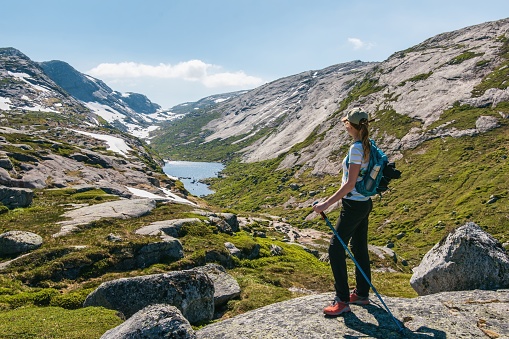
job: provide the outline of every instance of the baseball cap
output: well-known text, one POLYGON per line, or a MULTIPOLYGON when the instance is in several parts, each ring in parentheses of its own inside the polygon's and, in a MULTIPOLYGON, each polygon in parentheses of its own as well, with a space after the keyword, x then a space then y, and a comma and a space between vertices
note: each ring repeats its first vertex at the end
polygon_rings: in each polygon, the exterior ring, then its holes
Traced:
POLYGON ((362 119, 370 120, 369 119, 368 113, 367 113, 360 108, 353 108, 353 109, 349 111, 345 117, 341 120, 343 121, 347 120, 352 123, 358 125, 362 119))

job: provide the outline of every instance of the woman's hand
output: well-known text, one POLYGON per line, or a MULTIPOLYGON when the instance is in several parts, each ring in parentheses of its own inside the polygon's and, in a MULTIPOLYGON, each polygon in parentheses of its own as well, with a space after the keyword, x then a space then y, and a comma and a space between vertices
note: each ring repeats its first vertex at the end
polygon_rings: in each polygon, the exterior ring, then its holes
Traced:
POLYGON ((317 213, 319 214, 324 211, 329 207, 329 205, 326 200, 325 202, 319 203, 315 203, 313 206, 313 210, 317 213))

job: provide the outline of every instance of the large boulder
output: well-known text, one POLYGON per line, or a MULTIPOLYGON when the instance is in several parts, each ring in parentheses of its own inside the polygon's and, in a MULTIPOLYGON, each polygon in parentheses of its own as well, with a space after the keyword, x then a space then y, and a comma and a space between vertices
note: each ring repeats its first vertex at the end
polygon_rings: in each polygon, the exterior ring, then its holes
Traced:
POLYGON ((234 299, 240 297, 241 290, 239 285, 236 279, 232 276, 226 272, 225 268, 220 265, 212 263, 210 263, 203 266, 196 267, 191 270, 201 272, 207 274, 212 281, 214 285, 214 304, 216 308, 225 305, 229 300, 234 299))
POLYGON ((126 259, 117 265, 116 266, 117 269, 128 270, 147 267, 153 264, 158 263, 164 260, 176 261, 184 257, 184 253, 182 245, 178 239, 168 236, 167 236, 161 241, 147 244, 138 250, 133 256, 126 259))
POLYGON ((186 218, 182 219, 178 219, 157 221, 150 224, 146 226, 140 228, 135 231, 136 234, 145 235, 162 235, 166 234, 172 237, 178 237, 180 229, 186 224, 199 223, 201 219, 195 218, 186 218))
POLYGON ((235 232, 239 232, 240 228, 238 219, 236 214, 230 213, 223 213, 219 214, 231 228, 232 231, 235 232))
POLYGON ((426 254, 418 267, 414 268, 410 284, 419 295, 424 295, 447 291, 454 291, 480 289, 493 289, 509 287, 509 257, 507 253, 499 242, 473 222, 469 222, 453 231, 438 243, 426 254))
POLYGON ((94 291, 88 295, 84 303, 84 307, 91 306, 100 306, 121 312, 128 318, 147 306, 155 304, 168 304, 177 307, 191 324, 212 320, 214 310, 214 284, 206 274, 189 270, 128 278, 123 278, 103 283, 94 291))
POLYGON ((0 256, 5 256, 16 255, 21 253, 26 252, 39 248, 42 244, 43 240, 41 236, 31 232, 21 231, 9 231, 0 235, 0 256))
POLYGON ((402 333, 389 313, 385 311, 375 296, 370 297, 374 302, 369 305, 350 305, 352 311, 337 318, 324 317, 322 309, 334 299, 334 293, 313 294, 267 305, 221 321, 214 322, 196 330, 196 338, 203 339, 273 338, 311 339, 336 338, 407 338, 411 339, 502 338, 508 338, 509 328, 509 290, 488 291, 487 290, 464 291, 446 292, 414 298, 401 298, 381 296, 393 315, 404 327, 402 333))
POLYGON ((10 187, 0 186, 0 203, 7 207, 11 209, 22 207, 28 207, 32 202, 33 196, 34 194, 32 190, 27 188, 14 188, 10 187))
POLYGON ((196 338, 195 333, 190 324, 184 317, 177 307, 165 304, 150 305, 139 311, 126 321, 118 326, 104 333, 100 339, 124 339, 157 338, 190 339, 196 338))

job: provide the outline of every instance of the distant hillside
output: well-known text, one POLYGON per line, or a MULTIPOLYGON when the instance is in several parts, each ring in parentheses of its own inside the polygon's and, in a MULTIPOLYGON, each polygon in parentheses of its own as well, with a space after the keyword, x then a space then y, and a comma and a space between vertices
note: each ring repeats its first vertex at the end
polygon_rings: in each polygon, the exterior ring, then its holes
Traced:
POLYGON ((59 86, 72 96, 81 101, 84 105, 103 119, 117 128, 139 137, 147 137, 149 131, 155 128, 151 126, 157 125, 161 121, 175 118, 176 114, 162 110, 160 105, 151 102, 145 95, 136 93, 120 93, 111 89, 103 81, 77 71, 70 65, 62 61, 55 60, 39 63, 45 73, 59 86))
POLYGON ((247 93, 249 91, 243 90, 244 91, 239 91, 208 96, 199 100, 195 102, 188 102, 177 105, 170 108, 170 111, 177 114, 185 114, 190 113, 197 110, 201 110, 210 109, 214 107, 223 102, 247 93))
MULTIPOLYGON (((509 20, 505 19, 438 35, 406 50, 397 52, 381 63, 364 63, 359 61, 332 66, 322 70, 310 71, 277 80, 218 105, 215 109, 202 111, 204 116, 218 115, 200 125, 195 125, 197 131, 183 135, 180 144, 189 143, 188 154, 201 153, 200 149, 208 149, 213 158, 221 154, 221 150, 241 143, 243 147, 235 147, 234 152, 247 162, 259 161, 285 156, 283 166, 288 167, 298 165, 312 168, 313 172, 336 173, 341 158, 336 156, 350 140, 338 120, 351 107, 362 106, 377 120, 373 125, 375 136, 393 156, 400 158, 403 150, 414 148, 426 140, 439 137, 469 135, 486 132, 486 127, 476 128, 476 121, 483 115, 500 122, 504 119, 505 104, 509 99, 507 87, 509 56, 508 38, 509 20), (296 151, 288 152, 304 142, 296 151)), ((167 136, 158 132, 161 137, 153 140, 154 144, 163 143, 167 136)))

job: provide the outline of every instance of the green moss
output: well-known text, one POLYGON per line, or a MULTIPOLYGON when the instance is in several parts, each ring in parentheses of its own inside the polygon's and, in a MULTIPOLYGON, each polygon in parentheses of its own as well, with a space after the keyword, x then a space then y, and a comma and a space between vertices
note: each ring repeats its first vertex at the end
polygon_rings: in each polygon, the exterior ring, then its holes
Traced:
POLYGON ((51 298, 49 306, 60 307, 66 309, 79 309, 83 307, 83 304, 86 298, 94 289, 88 288, 56 295, 51 298))
POLYGON ((6 312, 0 313, 0 333, 8 334, 8 338, 17 338, 21 339, 36 338, 64 338, 69 339, 98 338, 106 331, 120 324, 124 321, 116 315, 116 311, 99 308, 91 307, 74 310, 67 310, 57 307, 25 307, 6 312))
POLYGON ((408 82, 415 82, 425 80, 430 77, 433 73, 431 70, 430 72, 421 74, 419 74, 400 83, 398 86, 403 86, 408 82))
POLYGON ((404 136, 409 132, 411 128, 416 127, 421 127, 422 122, 418 120, 402 114, 397 113, 394 109, 386 109, 375 112, 376 120, 369 125, 374 130, 386 131, 392 135, 400 139, 404 136))
POLYGON ((77 200, 97 200, 99 201, 107 199, 110 200, 118 200, 118 196, 115 196, 107 194, 107 193, 100 189, 93 189, 95 190, 90 190, 85 192, 77 193, 73 194, 73 198, 77 200))
POLYGON ((27 305, 46 306, 50 304, 51 298, 59 294, 58 290, 52 289, 42 289, 40 290, 36 290, 23 292, 11 295, 0 295, 0 304, 8 305, 12 309, 27 305))
POLYGON ((483 53, 476 53, 471 51, 467 51, 455 57, 446 63, 449 65, 456 65, 460 64, 465 61, 483 55, 483 53))

